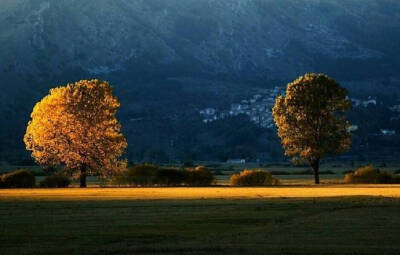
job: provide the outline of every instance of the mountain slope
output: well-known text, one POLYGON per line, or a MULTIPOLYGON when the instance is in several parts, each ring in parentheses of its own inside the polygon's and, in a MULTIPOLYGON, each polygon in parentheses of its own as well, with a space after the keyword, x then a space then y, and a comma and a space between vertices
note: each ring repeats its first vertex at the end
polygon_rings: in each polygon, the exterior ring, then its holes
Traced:
POLYGON ((247 93, 248 88, 254 86, 266 86, 270 83, 283 83, 305 72, 324 72, 340 80, 364 83, 383 79, 398 80, 400 64, 400 2, 395 0, 167 0, 6 0, 1 0, 0 6, 0 85, 3 89, 0 106, 0 121, 8 125, 0 128, 3 141, 0 151, 22 147, 21 140, 29 113, 35 102, 45 95, 48 88, 84 78, 98 77, 109 80, 114 84, 123 104, 124 119, 140 109, 141 113, 165 115, 177 114, 183 109, 193 109, 207 105, 220 104, 231 101, 231 97, 247 93))
MULTIPOLYGON (((339 72, 338 65, 355 65, 374 70, 373 75, 395 75, 393 68, 398 67, 398 58, 400 51, 400 2, 391 0, 347 0, 343 1, 323 0, 300 1, 296 0, 279 1, 269 0, 167 0, 122 1, 92 0, 81 1, 67 0, 52 1, 48 0, 19 0, 2 2, 0 35, 1 41, 1 69, 7 76, 15 74, 32 75, 45 81, 49 78, 80 71, 85 74, 99 75, 128 71, 142 77, 143 67, 147 67, 145 73, 151 76, 158 74, 175 76, 200 74, 212 77, 220 75, 274 79, 291 78, 297 74, 321 69, 335 73, 346 78, 351 76, 339 72)), ((369 77, 353 66, 354 79, 369 77)))

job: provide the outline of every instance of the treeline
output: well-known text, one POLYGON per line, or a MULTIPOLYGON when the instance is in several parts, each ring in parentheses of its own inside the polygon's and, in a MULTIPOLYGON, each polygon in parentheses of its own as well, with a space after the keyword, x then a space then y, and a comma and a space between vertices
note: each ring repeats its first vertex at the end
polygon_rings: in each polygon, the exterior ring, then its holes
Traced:
MULTIPOLYGON (((140 164, 138 165, 134 165, 127 168, 109 178, 102 178, 101 176, 97 176, 105 185, 118 186, 138 186, 142 187, 147 186, 208 186, 216 184, 216 179, 213 173, 207 168, 203 166, 198 166, 194 168, 170 168, 160 167, 150 164, 140 164)), ((20 169, 13 172, 7 173, 0 175, 0 188, 31 188, 36 187, 36 176, 31 172, 24 169, 20 169)), ((47 172, 51 175, 46 176, 38 183, 38 187, 49 188, 63 188, 68 187, 71 183, 71 176, 70 171, 66 170, 60 172, 47 172)))
MULTIPOLYGON (((23 169, 19 169, 10 173, 7 173, 0 175, 0 188, 32 188, 36 186, 36 180, 35 176, 32 172, 23 169)), ((61 173, 55 173, 45 177, 38 183, 39 187, 46 188, 63 188, 67 187, 72 183, 69 177, 61 173)))
POLYGON ((129 168, 112 178, 110 182, 112 185, 147 186, 208 186, 216 183, 216 180, 212 172, 207 168, 203 166, 199 166, 194 168, 183 169, 175 168, 164 168, 149 164, 130 166, 129 168))
MULTIPOLYGON (((192 168, 171 168, 158 166, 150 164, 138 164, 130 167, 111 178, 103 180, 103 186, 109 186, 140 187, 176 187, 180 186, 193 187, 209 186, 218 185, 217 179, 215 178, 214 173, 204 166, 199 166, 192 168)), ((22 169, 0 175, 0 188, 31 188, 35 187, 48 188, 65 188, 71 185, 71 177, 64 172, 58 173, 54 173, 45 177, 37 183, 34 174, 27 170, 22 169)), ((343 182, 349 184, 400 184, 400 179, 399 172, 383 171, 372 165, 367 165, 356 170, 346 173, 343 182)), ((228 185, 235 186, 255 187, 280 185, 283 183, 271 172, 266 170, 252 169, 246 169, 232 174, 229 179, 228 185)))
POLYGON ((271 160, 280 160, 284 161, 285 157, 275 130, 271 130, 260 127, 251 122, 248 116, 243 114, 212 122, 207 124, 203 123, 197 112, 193 112, 192 115, 180 116, 178 120, 162 119, 143 120, 128 122, 124 122, 123 130, 127 137, 128 141, 131 139, 135 141, 135 146, 127 147, 126 157, 133 162, 152 162, 156 163, 175 162, 183 162, 188 160, 199 161, 216 161, 225 162, 230 158, 244 158, 251 161, 258 159, 271 160))

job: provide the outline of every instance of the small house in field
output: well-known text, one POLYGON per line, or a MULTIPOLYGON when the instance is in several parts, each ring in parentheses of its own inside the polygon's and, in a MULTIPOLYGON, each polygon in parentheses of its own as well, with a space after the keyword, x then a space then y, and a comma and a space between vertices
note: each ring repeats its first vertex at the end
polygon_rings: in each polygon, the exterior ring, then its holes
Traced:
POLYGON ((395 130, 387 129, 382 129, 380 130, 382 135, 395 135, 396 134, 395 130))
POLYGON ((352 125, 348 127, 348 132, 353 132, 358 130, 358 125, 352 125))
POLYGON ((246 160, 244 159, 228 159, 227 162, 229 164, 245 164, 246 162, 246 160))
POLYGON ((370 105, 375 105, 377 104, 376 99, 370 98, 369 99, 362 102, 362 103, 364 107, 368 107, 370 105))
POLYGON ((395 112, 400 112, 400 104, 398 105, 394 105, 388 108, 392 111, 395 112))
POLYGON ((213 108, 208 108, 204 109, 204 111, 206 115, 214 115, 216 112, 217 111, 213 108))

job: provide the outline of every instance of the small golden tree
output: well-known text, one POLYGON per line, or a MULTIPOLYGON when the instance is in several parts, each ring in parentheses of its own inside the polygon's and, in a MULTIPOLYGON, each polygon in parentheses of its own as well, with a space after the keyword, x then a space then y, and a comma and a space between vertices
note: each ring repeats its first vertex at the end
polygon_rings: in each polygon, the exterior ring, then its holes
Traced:
POLYGON ((322 158, 328 155, 341 153, 349 148, 351 141, 350 133, 348 131, 349 123, 346 119, 345 114, 346 110, 351 109, 351 104, 347 97, 347 90, 343 88, 334 80, 323 74, 307 74, 300 77, 288 85, 284 96, 279 96, 276 100, 273 110, 273 117, 278 129, 278 135, 281 139, 282 145, 287 156, 291 157, 295 160, 308 161, 314 172, 315 178, 315 183, 319 184, 319 165, 322 158))
POLYGON ((32 157, 40 164, 44 166, 55 166, 63 164, 80 178, 80 187, 86 187, 86 176, 90 173, 97 173, 104 177, 111 175, 125 166, 125 161, 119 159, 128 145, 121 131, 121 126, 115 116, 120 104, 112 92, 112 88, 108 82, 97 80, 83 80, 78 82, 61 87, 51 89, 49 94, 36 104, 31 115, 24 138, 27 150, 32 151, 32 157))

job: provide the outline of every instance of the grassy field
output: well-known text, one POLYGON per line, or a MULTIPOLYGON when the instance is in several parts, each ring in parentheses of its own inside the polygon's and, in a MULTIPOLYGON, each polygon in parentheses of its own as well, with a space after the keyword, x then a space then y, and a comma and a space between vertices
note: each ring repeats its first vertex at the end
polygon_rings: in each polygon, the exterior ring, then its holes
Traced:
POLYGON ((312 186, 302 186, 256 187, 171 187, 117 188, 90 188, 84 189, 76 188, 54 189, 0 189, 0 202, 16 200, 27 201, 41 201, 45 200, 49 201, 104 200, 201 200, 220 199, 229 200, 273 198, 310 198, 333 197, 358 196, 376 196, 396 198, 400 198, 400 184, 395 185, 334 185, 312 186))
POLYGON ((324 185, 320 187, 310 186, 291 186, 272 188, 233 188, 225 187, 203 188, 141 188, 35 189, 0 190, 0 254, 168 254, 398 254, 400 250, 398 239, 400 232, 400 186, 390 185, 324 185))

